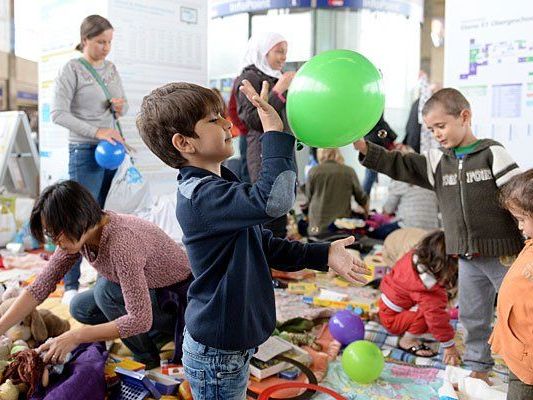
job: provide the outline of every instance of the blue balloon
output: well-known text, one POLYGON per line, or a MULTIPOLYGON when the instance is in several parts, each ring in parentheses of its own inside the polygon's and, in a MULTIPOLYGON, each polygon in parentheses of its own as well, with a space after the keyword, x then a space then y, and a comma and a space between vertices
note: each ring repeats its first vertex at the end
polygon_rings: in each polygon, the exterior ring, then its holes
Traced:
POLYGON ((114 145, 107 141, 100 141, 96 148, 95 153, 95 158, 97 163, 103 168, 111 170, 115 170, 120 166, 123 161, 125 157, 125 149, 122 144, 117 142, 114 145))

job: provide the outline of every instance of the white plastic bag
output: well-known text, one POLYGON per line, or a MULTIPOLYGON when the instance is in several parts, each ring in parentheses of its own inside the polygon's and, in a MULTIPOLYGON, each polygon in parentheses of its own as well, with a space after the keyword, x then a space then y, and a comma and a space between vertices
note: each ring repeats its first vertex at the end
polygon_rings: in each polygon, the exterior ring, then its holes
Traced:
POLYGON ((12 212, 8 208, 1 204, 0 205, 0 247, 5 247, 7 243, 9 243, 14 237, 16 233, 16 225, 15 218, 12 212))
POLYGON ((155 224, 159 227, 169 236, 178 243, 182 243, 183 232, 176 218, 176 200, 177 202, 176 194, 172 193, 156 197, 150 209, 146 209, 136 213, 137 216, 155 224))
POLYGON ((113 179, 105 204, 105 209, 121 213, 130 214, 134 214, 146 208, 150 207, 152 199, 148 182, 143 177, 139 170, 133 164, 128 155, 118 169, 113 179))

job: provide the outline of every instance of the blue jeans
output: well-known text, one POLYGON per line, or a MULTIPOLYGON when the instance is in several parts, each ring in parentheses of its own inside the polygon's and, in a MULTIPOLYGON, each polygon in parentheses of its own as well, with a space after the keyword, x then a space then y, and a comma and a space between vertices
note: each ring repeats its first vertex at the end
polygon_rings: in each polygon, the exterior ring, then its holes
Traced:
POLYGON ((375 239, 381 240, 385 240, 388 235, 394 231, 401 228, 400 227, 398 223, 399 222, 391 222, 393 223, 385 224, 383 225, 373 231, 368 233, 368 237, 375 239))
MULTIPOLYGON (((94 155, 96 145, 90 144, 69 144, 69 178, 81 184, 88 189, 103 209, 111 184, 112 180, 115 174, 115 170, 108 170, 101 167, 97 164, 94 155)), ((67 273, 64 277, 65 290, 77 290, 79 287, 80 270, 81 258, 67 273)))
MULTIPOLYGON (((70 312, 73 318, 86 325, 95 325, 109 322, 127 314, 126 308, 120 285, 99 276, 93 288, 80 293, 73 298, 70 305, 70 312)), ((122 339, 124 343, 132 352, 136 361, 146 364, 148 369, 154 368, 160 365, 159 349, 157 344, 158 340, 165 341, 162 339, 172 340, 176 324, 177 314, 165 312, 160 308, 155 289, 150 289, 153 322, 150 331, 122 339)))
POLYGON ((363 184, 363 188, 364 192, 368 195, 370 195, 371 190, 374 183, 377 181, 378 173, 375 171, 367 168, 365 171, 365 175, 363 184))
POLYGON ((249 376, 249 363, 256 349, 237 351, 226 351, 209 347, 195 341, 185 329, 183 348, 183 363, 185 375, 190 384, 194 400, 245 400, 249 376))

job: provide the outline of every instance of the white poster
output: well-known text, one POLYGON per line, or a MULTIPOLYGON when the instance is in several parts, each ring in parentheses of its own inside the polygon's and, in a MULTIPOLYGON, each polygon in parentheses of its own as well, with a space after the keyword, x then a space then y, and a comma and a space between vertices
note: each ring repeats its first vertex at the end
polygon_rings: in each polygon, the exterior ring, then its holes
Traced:
POLYGON ((497 140, 503 144, 522 168, 533 168, 533 159, 530 154, 533 141, 533 35, 533 4, 523 0, 471 0, 467 1, 455 0, 446 0, 445 72, 445 85, 459 89, 471 103, 473 111, 473 129, 476 136, 497 140))
POLYGON ((40 182, 41 190, 59 180, 68 179, 68 130, 52 122, 50 114, 53 99, 54 81, 63 65, 72 58, 81 56, 74 49, 80 40, 80 24, 85 17, 91 14, 99 14, 106 17, 106 0, 94 0, 90 2, 82 0, 43 0, 39 2, 41 19, 40 35, 41 55, 39 63, 39 139, 40 161, 40 182))
POLYGON ((129 104, 129 112, 120 119, 127 142, 136 149, 134 156, 136 165, 150 182, 155 194, 175 192, 177 171, 166 166, 149 151, 140 138, 134 123, 143 98, 155 88, 169 82, 184 81, 207 85, 207 0, 103 0, 88 2, 81 0, 44 0, 42 4, 42 32, 46 32, 42 43, 43 51, 39 68, 39 77, 41 177, 41 189, 60 179, 68 178, 68 131, 52 123, 50 117, 54 80, 61 66, 71 58, 80 57, 80 53, 72 51, 79 40, 79 28, 84 16, 97 13, 109 19, 114 28, 114 36, 109 59, 116 65, 121 77, 129 104))
POLYGON ((136 165, 150 182, 155 193, 161 194, 175 192, 177 188, 177 171, 168 167, 149 151, 142 141, 135 126, 135 119, 140 109, 142 99, 154 89, 169 82, 185 81, 207 86, 207 0, 109 0, 109 18, 115 28, 115 32, 110 60, 114 62, 121 76, 130 107, 127 115, 120 119, 128 143, 138 151, 134 154, 136 165))

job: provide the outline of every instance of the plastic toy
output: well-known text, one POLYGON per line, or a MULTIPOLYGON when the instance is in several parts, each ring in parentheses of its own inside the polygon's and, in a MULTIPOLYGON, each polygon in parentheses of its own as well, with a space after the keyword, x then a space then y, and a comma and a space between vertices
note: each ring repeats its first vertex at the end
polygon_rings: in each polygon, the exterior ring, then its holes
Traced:
POLYGON ((100 141, 95 150, 95 157, 97 164, 106 169, 115 170, 120 166, 123 161, 125 157, 125 148, 122 144, 117 142, 114 145, 107 141, 100 141))
POLYGON ((347 310, 341 310, 332 316, 329 321, 329 328, 331 335, 343 345, 347 345, 356 341, 364 339, 365 331, 364 324, 360 317, 347 310))
POLYGON ((349 378, 358 383, 365 384, 373 382, 379 377, 384 367, 384 359, 381 350, 372 342, 364 340, 360 340, 351 344, 344 350, 341 361, 342 366, 349 378))

